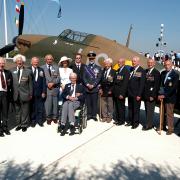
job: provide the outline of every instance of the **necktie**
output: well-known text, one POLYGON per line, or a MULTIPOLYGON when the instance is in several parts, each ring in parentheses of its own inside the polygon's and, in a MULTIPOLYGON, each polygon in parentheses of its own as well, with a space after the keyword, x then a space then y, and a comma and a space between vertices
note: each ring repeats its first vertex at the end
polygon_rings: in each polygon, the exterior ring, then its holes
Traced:
POLYGON ((51 65, 48 65, 49 76, 50 75, 51 77, 51 65))
POLYGON ((80 65, 77 65, 77 69, 80 70, 80 65))
POLYGON ((6 83, 3 75, 3 71, 1 69, 0 73, 1 71, 1 84, 3 89, 6 89, 6 83))
POLYGON ((20 68, 18 68, 18 73, 17 74, 18 80, 19 82, 20 74, 20 68))
POLYGON ((68 95, 72 96, 74 91, 74 84, 72 84, 71 87, 70 94, 68 95))
POLYGON ((105 70, 104 76, 105 80, 107 78, 107 74, 108 70, 105 70))
POLYGON ((36 81, 36 78, 37 68, 34 68, 34 73, 33 73, 35 81, 36 81))

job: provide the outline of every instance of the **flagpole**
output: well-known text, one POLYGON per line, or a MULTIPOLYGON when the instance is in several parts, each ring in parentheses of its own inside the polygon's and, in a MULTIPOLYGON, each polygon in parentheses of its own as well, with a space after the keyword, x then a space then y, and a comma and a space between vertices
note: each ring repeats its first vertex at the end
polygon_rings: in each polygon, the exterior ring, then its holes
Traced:
MULTIPOLYGON (((8 45, 8 41, 7 32, 7 17, 6 13, 7 15, 6 8, 6 0, 4 0, 4 17, 5 31, 5 45, 8 45)), ((6 54, 6 58, 10 57, 9 56, 7 52, 6 54)))

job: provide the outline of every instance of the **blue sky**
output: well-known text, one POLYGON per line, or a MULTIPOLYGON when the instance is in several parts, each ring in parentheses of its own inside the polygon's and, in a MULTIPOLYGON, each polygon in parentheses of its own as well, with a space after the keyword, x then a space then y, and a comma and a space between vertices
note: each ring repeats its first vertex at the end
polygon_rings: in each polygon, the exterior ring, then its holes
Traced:
MULTIPOLYGON (((116 40, 121 44, 125 44, 130 24, 133 24, 132 36, 130 44, 130 48, 139 52, 154 52, 158 50, 155 46, 158 40, 157 40, 160 35, 160 24, 164 23, 164 41, 167 42, 166 52, 172 50, 180 51, 180 25, 179 21, 180 15, 180 0, 107 0, 61 0, 62 12, 62 18, 57 19, 58 5, 54 2, 50 0, 24 0, 25 4, 25 18, 24 33, 57 35, 65 29, 69 28, 75 30, 104 36, 111 39, 116 40)), ((12 37, 17 34, 17 29, 14 22, 14 17, 18 15, 15 11, 16 0, 6 0, 8 7, 8 27, 9 41, 11 41, 12 37)), ((0 0, 0 47, 4 42, 4 30, 3 19, 2 4, 3 0, 0 0)))

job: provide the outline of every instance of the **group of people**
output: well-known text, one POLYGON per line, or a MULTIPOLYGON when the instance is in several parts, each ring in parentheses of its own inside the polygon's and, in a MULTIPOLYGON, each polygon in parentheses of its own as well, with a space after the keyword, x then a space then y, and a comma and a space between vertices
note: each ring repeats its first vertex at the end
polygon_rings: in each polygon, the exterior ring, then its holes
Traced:
MULTIPOLYGON (((14 104, 16 116, 16 131, 22 130, 24 133, 30 124, 33 128, 38 124, 43 128, 44 118, 50 126, 51 122, 60 123, 60 128, 64 130, 67 120, 69 120, 71 134, 73 134, 75 129, 75 121, 74 112, 80 105, 85 103, 87 107, 87 120, 92 119, 97 120, 98 112, 102 122, 110 123, 113 119, 115 124, 129 126, 133 129, 138 128, 140 121, 140 111, 141 101, 143 100, 145 104, 146 118, 146 124, 142 130, 148 130, 153 128, 153 118, 155 106, 157 100, 164 102, 165 111, 164 115, 168 126, 167 135, 172 134, 174 130, 173 121, 174 107, 176 100, 176 95, 179 78, 179 76, 173 69, 171 60, 167 59, 164 63, 165 70, 160 73, 155 67, 155 60, 151 58, 147 59, 147 70, 143 69, 140 65, 140 58, 136 56, 132 58, 132 67, 130 68, 125 65, 125 59, 121 57, 118 61, 119 69, 115 71, 112 66, 114 61, 110 58, 105 59, 103 69, 95 63, 96 53, 91 50, 87 55, 89 61, 87 65, 82 63, 82 55, 78 53, 75 56, 75 60, 71 63, 71 59, 65 56, 61 57, 58 65, 55 64, 53 56, 49 54, 44 57, 45 63, 42 67, 39 64, 39 58, 35 57, 31 58, 31 66, 26 68, 24 64, 26 60, 25 56, 18 54, 13 59, 16 65, 13 69, 9 70, 4 69, 6 61, 3 57, 0 57, 0 136, 11 135, 8 126, 8 112, 10 103, 14 104), (128 98, 128 119, 126 119, 125 99, 128 98), (62 106, 62 112, 60 118, 58 107, 62 106), (97 101, 100 95, 100 103, 97 101)), ((166 122, 164 122, 163 127, 166 131, 166 122)))

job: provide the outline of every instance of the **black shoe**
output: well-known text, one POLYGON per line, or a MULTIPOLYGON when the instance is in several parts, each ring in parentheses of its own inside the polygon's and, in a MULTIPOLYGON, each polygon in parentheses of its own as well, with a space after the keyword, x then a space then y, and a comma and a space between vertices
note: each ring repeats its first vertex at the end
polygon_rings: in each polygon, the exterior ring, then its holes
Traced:
POLYGON ((127 122, 129 123, 125 124, 125 126, 132 126, 131 122, 127 122))
POLYGON ((136 129, 139 125, 140 124, 136 124, 132 125, 131 129, 136 129))
POLYGON ((92 117, 87 117, 87 121, 88 120, 92 119, 92 117))
POLYGON ((95 121, 97 121, 99 120, 95 117, 91 118, 95 121))
POLYGON ((60 136, 65 136, 66 133, 63 131, 60 133, 60 136))
POLYGON ((44 127, 44 125, 43 124, 39 124, 40 127, 44 127))
POLYGON ((22 127, 22 131, 25 132, 27 131, 27 127, 22 127))
POLYGON ((0 132, 0 137, 4 137, 4 136, 3 132, 0 132))
POLYGON ((74 125, 70 125, 70 134, 69 135, 71 136, 75 134, 75 129, 74 125))
POLYGON ((143 127, 142 130, 145 131, 150 130, 154 127, 143 127))
POLYGON ((18 126, 17 126, 15 130, 18 131, 22 129, 22 127, 18 126))
POLYGON ((10 135, 11 134, 9 130, 4 130, 4 132, 6 135, 10 135))
POLYGON ((36 123, 32 123, 31 126, 33 129, 36 125, 36 123))

